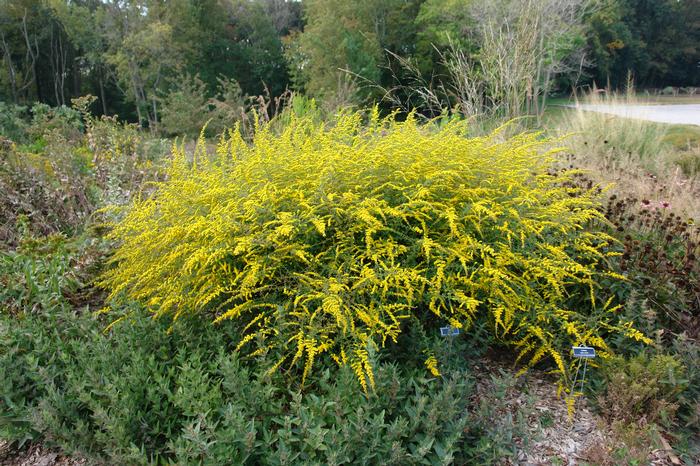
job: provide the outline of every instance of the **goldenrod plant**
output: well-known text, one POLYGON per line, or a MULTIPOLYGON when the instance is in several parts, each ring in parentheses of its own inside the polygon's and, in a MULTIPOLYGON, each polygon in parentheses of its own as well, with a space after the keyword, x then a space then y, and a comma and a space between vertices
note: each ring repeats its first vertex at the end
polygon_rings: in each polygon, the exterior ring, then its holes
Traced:
MULTIPOLYGON (((466 332, 475 321, 485 319, 498 341, 516 348, 519 358, 532 364, 549 357, 565 383, 569 376, 568 349, 573 344, 593 345, 604 358, 610 351, 603 338, 613 331, 642 341, 645 337, 617 317, 615 308, 596 285, 601 276, 623 279, 606 270, 607 257, 614 254, 610 237, 595 227, 605 221, 599 209, 598 190, 580 188, 570 181, 574 172, 551 172, 555 151, 539 134, 521 134, 511 138, 500 137, 498 131, 486 137, 466 138, 466 123, 456 120, 421 126, 411 114, 403 123, 393 117, 381 118, 375 108, 367 117, 361 113, 344 113, 331 125, 293 116, 282 131, 259 126, 250 145, 235 130, 222 137, 214 154, 207 154, 203 139, 189 158, 182 147, 175 147, 167 181, 158 183, 154 195, 137 200, 110 235, 119 245, 100 284, 110 288, 112 299, 135 299, 146 304, 156 316, 180 317, 189 314, 209 313, 215 323, 229 319, 241 324, 236 350, 269 362, 268 371, 298 368, 302 385, 320 357, 352 368, 365 392, 374 386, 373 363, 382 347, 396 341, 404 322, 413 315, 428 328, 446 324, 466 332)), ((439 374, 438 363, 430 353, 425 367, 434 375, 439 374)))

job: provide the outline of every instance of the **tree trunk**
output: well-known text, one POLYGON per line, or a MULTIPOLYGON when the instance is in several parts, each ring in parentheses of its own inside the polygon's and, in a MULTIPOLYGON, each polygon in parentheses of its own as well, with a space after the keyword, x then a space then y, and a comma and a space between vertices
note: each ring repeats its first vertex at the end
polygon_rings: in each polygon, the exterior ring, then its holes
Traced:
POLYGON ((81 76, 77 61, 78 51, 72 46, 72 58, 71 65, 73 77, 73 91, 72 93, 74 97, 79 97, 81 94, 81 76))
POLYGON ((153 133, 157 132, 158 128, 158 123, 157 104, 157 100, 155 96, 152 99, 152 108, 153 112, 152 116, 152 120, 149 124, 150 127, 151 125, 151 132, 153 133))
POLYGON ((40 83, 38 77, 38 65, 36 61, 34 61, 33 66, 33 70, 34 80, 37 96, 37 100, 41 102, 43 99, 40 83))
POLYGON ((3 48, 3 52, 7 66, 8 70, 8 78, 9 76, 13 102, 16 104, 18 103, 18 98, 16 76, 15 70, 12 62, 11 55, 8 44, 7 44, 4 33, 0 30, 0 38, 2 41, 3 48))
POLYGON ((42 99, 40 84, 37 78, 38 75, 37 58, 39 54, 39 48, 37 36, 34 36, 34 40, 35 50, 33 47, 29 35, 27 23, 27 13, 26 9, 22 21, 22 30, 26 45, 26 58, 28 63, 31 58, 31 63, 27 68, 31 70, 32 76, 27 76, 20 91, 30 88, 32 81, 35 85, 37 94, 37 99, 41 101, 42 99))
POLYGON ((59 30, 58 40, 59 60, 60 58, 59 67, 60 74, 59 79, 59 90, 61 101, 61 105, 65 105, 66 101, 65 96, 65 82, 67 63, 67 52, 64 46, 61 31, 59 30))
POLYGON ((50 44, 49 53, 50 51, 49 61, 50 61, 53 80, 53 88, 56 105, 58 105, 62 103, 60 99, 59 92, 60 75, 59 66, 60 62, 57 56, 59 54, 57 42, 54 38, 55 28, 53 24, 50 29, 50 44))
POLYGON ((104 76, 103 71, 100 66, 98 81, 100 92, 100 98, 102 107, 103 115, 107 115, 107 103, 105 90, 104 85, 104 76))
POLYGON ((132 85, 137 113, 139 122, 139 128, 143 128, 144 117, 142 111, 142 106, 145 107, 146 117, 150 123, 149 113, 148 109, 149 105, 148 101, 146 100, 144 91, 137 68, 134 64, 130 62, 129 65, 131 76, 132 85))

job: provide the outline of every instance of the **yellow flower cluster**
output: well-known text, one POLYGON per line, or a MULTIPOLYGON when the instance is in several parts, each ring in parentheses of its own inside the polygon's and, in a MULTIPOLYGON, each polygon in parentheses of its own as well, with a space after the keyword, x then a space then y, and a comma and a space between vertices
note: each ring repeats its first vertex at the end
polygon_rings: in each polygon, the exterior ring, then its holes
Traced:
MULTIPOLYGON (((298 118, 276 133, 269 127, 261 127, 249 144, 234 130, 220 140, 215 154, 207 154, 202 140, 192 158, 176 146, 168 180, 159 184, 153 197, 137 201, 111 234, 120 245, 102 282, 115 298, 126 296, 147 304, 155 314, 177 317, 193 313, 209 312, 217 322, 229 318, 241 323, 239 352, 279 355, 268 368, 297 367, 305 379, 321 356, 352 367, 365 391, 373 386, 373 360, 378 350, 401 333, 403 324, 411 315, 467 330, 476 319, 487 319, 498 338, 517 347, 531 364, 550 356, 563 376, 567 371, 562 354, 563 343, 605 345, 587 313, 595 307, 596 270, 603 265, 611 238, 586 226, 601 220, 595 193, 572 187, 570 174, 550 174, 553 153, 537 134, 522 134, 506 140, 496 132, 488 137, 466 138, 464 122, 454 121, 440 125, 420 125, 411 116, 404 122, 379 117, 376 109, 368 116, 358 113, 342 115, 330 126, 298 118), (572 293, 582 291, 589 301, 586 309, 564 309, 572 293)), ((426 361, 427 370, 439 375, 436 359, 426 361)), ((606 330, 615 326, 610 312, 604 313, 606 330)))

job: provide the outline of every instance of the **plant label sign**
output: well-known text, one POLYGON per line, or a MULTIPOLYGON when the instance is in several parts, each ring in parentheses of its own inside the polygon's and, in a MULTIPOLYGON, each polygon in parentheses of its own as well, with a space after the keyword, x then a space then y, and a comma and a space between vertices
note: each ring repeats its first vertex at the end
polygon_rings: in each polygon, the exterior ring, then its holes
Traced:
POLYGON ((446 337, 453 337, 459 335, 460 331, 458 328, 454 328, 450 326, 445 326, 447 327, 440 327, 440 332, 441 336, 446 337))
POLYGON ((572 349, 573 349, 574 357, 579 358, 591 359, 596 357, 595 348, 584 346, 573 346, 572 349))

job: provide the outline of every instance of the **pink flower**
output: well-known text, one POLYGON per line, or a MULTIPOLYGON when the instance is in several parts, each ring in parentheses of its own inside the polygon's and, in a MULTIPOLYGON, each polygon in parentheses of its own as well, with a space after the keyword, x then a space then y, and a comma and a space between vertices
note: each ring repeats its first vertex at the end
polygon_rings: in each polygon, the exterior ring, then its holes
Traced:
POLYGON ((669 202, 665 201, 661 201, 659 204, 660 207, 665 209, 669 209, 671 207, 669 202))

